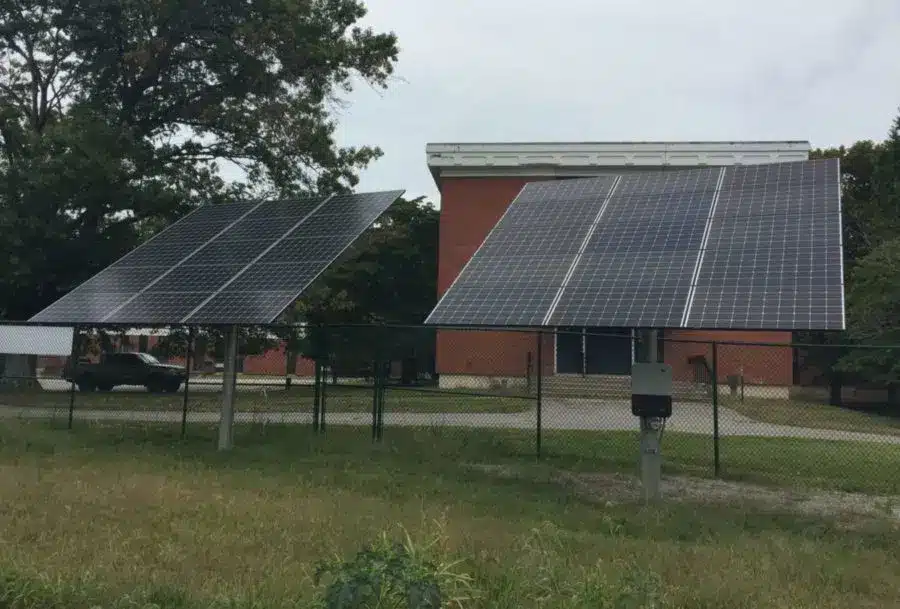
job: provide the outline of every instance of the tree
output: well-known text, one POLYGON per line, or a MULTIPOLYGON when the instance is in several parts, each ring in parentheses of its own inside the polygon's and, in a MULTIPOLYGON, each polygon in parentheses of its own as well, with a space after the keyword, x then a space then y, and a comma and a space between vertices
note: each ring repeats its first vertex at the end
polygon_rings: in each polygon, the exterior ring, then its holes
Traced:
POLYGON ((877 229, 882 223, 882 215, 876 205, 873 190, 874 174, 879 155, 883 153, 883 144, 864 139, 848 147, 812 150, 809 158, 839 158, 841 163, 841 180, 843 219, 843 237, 845 266, 850 267, 877 244, 881 231, 877 229))
POLYGON ((311 335, 325 324, 330 325, 327 337, 312 336, 306 348, 324 345, 332 357, 349 367, 360 366, 376 359, 400 359, 404 361, 404 378, 409 381, 415 373, 415 363, 433 354, 434 334, 422 328, 364 329, 361 325, 420 325, 435 304, 437 269, 439 212, 422 198, 397 201, 351 249, 341 262, 334 265, 310 288, 293 313, 296 319, 302 319, 311 326, 311 335))
MULTIPOLYGON (((864 346, 897 347, 900 343, 900 237, 882 243, 856 264, 852 274, 853 290, 847 294, 847 303, 850 314, 850 337, 864 346)), ((849 350, 838 363, 838 369, 864 380, 888 386, 891 390, 891 402, 896 400, 895 386, 900 378, 900 349, 877 349, 860 348, 849 350)))
POLYGON ((388 84, 397 55, 396 37, 356 26, 366 9, 358 0, 310 0, 302 3, 273 0, 116 0, 0 0, 0 195, 0 237, 9 253, 0 264, 0 315, 27 318, 196 204, 249 196, 293 196, 304 192, 344 192, 357 182, 357 172, 381 153, 376 147, 347 148, 336 145, 329 109, 359 80, 380 88, 388 84), (228 184, 219 173, 224 162, 242 168, 247 180, 228 184))

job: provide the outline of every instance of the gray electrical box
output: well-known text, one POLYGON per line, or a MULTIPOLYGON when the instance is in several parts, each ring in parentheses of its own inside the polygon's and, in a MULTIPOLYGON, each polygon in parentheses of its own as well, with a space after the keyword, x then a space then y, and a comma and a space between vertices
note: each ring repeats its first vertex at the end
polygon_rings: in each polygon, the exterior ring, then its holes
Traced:
POLYGON ((669 418, 672 413, 672 367, 663 363, 634 363, 632 367, 632 413, 637 417, 662 418, 669 418))

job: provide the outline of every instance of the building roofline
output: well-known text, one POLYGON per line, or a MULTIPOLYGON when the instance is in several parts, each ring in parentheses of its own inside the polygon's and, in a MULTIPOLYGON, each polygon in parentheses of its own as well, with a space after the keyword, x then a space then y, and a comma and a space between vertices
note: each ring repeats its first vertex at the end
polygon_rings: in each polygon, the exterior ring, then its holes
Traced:
POLYGON ((807 159, 812 146, 805 140, 757 140, 753 141, 661 141, 559 142, 491 142, 427 143, 426 148, 427 163, 434 179, 439 187, 442 175, 494 177, 528 174, 531 169, 536 171, 535 175, 546 175, 555 173, 592 175, 599 171, 620 168, 634 168, 712 166, 803 160, 807 159))

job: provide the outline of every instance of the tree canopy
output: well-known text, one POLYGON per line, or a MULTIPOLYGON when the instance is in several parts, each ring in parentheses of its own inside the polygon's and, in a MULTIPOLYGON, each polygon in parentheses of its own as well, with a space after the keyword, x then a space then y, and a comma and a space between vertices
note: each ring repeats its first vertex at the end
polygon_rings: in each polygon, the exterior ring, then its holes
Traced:
MULTIPOLYGON (((387 324, 417 326, 422 323, 436 302, 439 212, 422 198, 411 200, 400 200, 385 213, 374 228, 364 235, 337 264, 332 266, 307 292, 291 313, 292 319, 301 319, 311 325, 312 338, 339 366, 343 363, 352 366, 375 359, 398 359, 403 360, 429 358, 433 352, 434 333, 423 328, 394 329, 388 334, 375 335, 360 326, 374 324, 387 324), (326 336, 315 336, 316 328, 329 324, 326 336)), ((325 355, 316 352, 316 345, 308 343, 304 346, 311 355, 325 355)))
POLYGON ((291 196, 312 191, 324 193, 348 190, 358 182, 357 173, 381 153, 377 147, 340 147, 330 111, 356 82, 387 87, 398 54, 395 35, 358 26, 366 8, 356 0, 281 1, 189 0, 0 0, 0 195, 0 238, 9 254, 0 263, 0 315, 15 319, 27 318, 134 246, 137 242, 197 204, 251 196, 291 196), (226 180, 222 168, 237 167, 246 179, 226 180))
MULTIPOLYGON (((842 198, 845 259, 845 285, 848 332, 836 334, 813 333, 802 336, 800 340, 837 343, 856 342, 871 345, 900 345, 900 291, 900 213, 900 115, 893 123, 883 142, 861 141, 849 147, 813 151, 813 157, 840 157, 842 169, 842 198)), ((894 383, 900 379, 900 367, 896 364, 898 352, 852 349, 821 351, 816 363, 824 369, 835 369, 864 380, 882 383, 894 383)))

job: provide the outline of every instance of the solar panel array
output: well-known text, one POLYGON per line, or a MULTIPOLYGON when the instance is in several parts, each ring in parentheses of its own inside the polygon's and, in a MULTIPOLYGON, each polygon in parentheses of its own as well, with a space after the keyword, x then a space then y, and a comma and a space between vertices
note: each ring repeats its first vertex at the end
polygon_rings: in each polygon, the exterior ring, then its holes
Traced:
POLYGON ((839 176, 837 159, 772 164, 647 172, 592 179, 528 183, 426 320, 426 324, 459 325, 653 327, 657 328, 844 329, 844 314, 839 176))
POLYGON ((301 294, 304 289, 368 228, 403 192, 391 191, 285 201, 245 202, 204 206, 189 214, 33 317, 30 321, 74 323, 193 323, 226 324, 271 322, 301 294))

